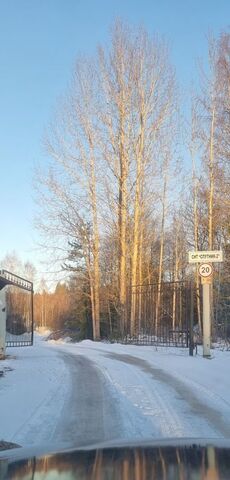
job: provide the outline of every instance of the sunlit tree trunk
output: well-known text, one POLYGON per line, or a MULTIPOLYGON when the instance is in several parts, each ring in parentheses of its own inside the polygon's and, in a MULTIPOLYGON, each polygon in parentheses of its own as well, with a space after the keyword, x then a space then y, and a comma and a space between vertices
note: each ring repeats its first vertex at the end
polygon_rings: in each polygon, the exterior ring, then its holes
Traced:
POLYGON ((139 257, 138 276, 139 291, 138 300, 138 329, 140 333, 141 331, 142 309, 142 297, 143 293, 142 280, 143 257, 143 227, 141 226, 140 240, 139 245, 139 257))
MULTIPOLYGON (((195 111, 193 111, 192 126, 192 137, 191 152, 192 164, 193 196, 193 225, 194 245, 195 251, 199 251, 199 247, 198 228, 199 228, 198 221, 198 180, 196 176, 195 155, 195 144, 194 133, 196 121, 195 111)), ((195 267, 195 278, 196 298, 197 312, 198 322, 200 333, 202 329, 201 320, 201 311, 200 288, 200 278, 198 270, 198 264, 195 267)))
MULTIPOLYGON (((136 177, 135 192, 134 215, 133 240, 132 260, 131 275, 131 285, 134 286, 137 284, 138 262, 138 251, 140 235, 140 228, 141 230, 140 222, 141 214, 142 186, 142 181, 144 174, 143 170, 144 168, 144 160, 143 156, 144 148, 144 138, 145 122, 143 100, 142 102, 140 117, 140 130, 137 147, 136 148, 136 177)), ((130 325, 131 335, 135 334, 136 321, 137 295, 137 294, 132 295, 131 310, 131 316, 130 325)))
POLYGON ((119 189, 118 221, 119 229, 119 294, 121 313, 121 330, 123 334, 127 326, 126 323, 126 283, 127 249, 127 239, 126 235, 127 225, 127 179, 128 175, 127 164, 127 160, 124 149, 124 106, 122 103, 120 115, 121 113, 120 139, 119 158, 120 166, 119 189))
POLYGON ((157 331, 158 326, 159 322, 159 312, 161 305, 161 294, 162 280, 163 262, 164 248, 165 226, 165 220, 166 204, 166 200, 167 178, 167 174, 165 174, 164 179, 163 187, 162 208, 161 232, 160 243, 159 265, 158 272, 157 296, 156 301, 155 327, 156 331, 157 331))
POLYGON ((212 113, 211 125, 210 136, 210 145, 209 166, 209 193, 208 214, 208 236, 209 250, 213 250, 213 212, 214 190, 214 139, 215 117, 215 106, 213 106, 212 113))
POLYGON ((93 307, 94 321, 93 319, 94 327, 94 340, 100 338, 100 309, 99 292, 100 284, 99 261, 99 237, 98 226, 97 203, 96 189, 95 170, 95 164, 92 156, 91 163, 91 173, 90 186, 92 211, 93 227, 93 274, 93 285, 90 287, 93 293, 93 297, 91 301, 93 307))
MULTIPOLYGON (((215 180, 214 173, 214 140, 215 118, 215 105, 213 105, 212 112, 211 126, 210 133, 210 147, 209 166, 208 164, 209 170, 209 191, 208 214, 208 236, 209 250, 213 250, 213 214, 214 192, 214 178, 215 180)), ((211 314, 212 334, 214 335, 215 333, 213 307, 213 282, 210 287, 210 308, 211 314)))
POLYGON ((173 289, 173 299, 172 318, 172 326, 173 330, 175 330, 176 324, 176 305, 178 300, 177 297, 177 288, 179 265, 178 243, 178 220, 176 220, 176 226, 175 239, 174 258, 174 267, 173 282, 174 280, 173 289))

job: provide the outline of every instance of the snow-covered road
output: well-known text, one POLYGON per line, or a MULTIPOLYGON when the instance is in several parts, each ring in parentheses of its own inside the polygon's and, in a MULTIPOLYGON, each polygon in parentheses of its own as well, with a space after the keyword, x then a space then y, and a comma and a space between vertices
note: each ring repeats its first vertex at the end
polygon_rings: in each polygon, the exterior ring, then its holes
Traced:
POLYGON ((70 344, 55 342, 45 342, 37 337, 35 346, 27 348, 9 349, 7 353, 13 356, 0 363, 0 369, 5 368, 5 375, 0 378, 0 439, 24 445, 78 446, 116 439, 129 440, 177 437, 206 437, 230 438, 230 378, 228 369, 230 352, 215 351, 213 360, 207 360, 199 356, 191 358, 186 350, 158 349, 151 347, 141 347, 83 341, 77 344, 70 344))

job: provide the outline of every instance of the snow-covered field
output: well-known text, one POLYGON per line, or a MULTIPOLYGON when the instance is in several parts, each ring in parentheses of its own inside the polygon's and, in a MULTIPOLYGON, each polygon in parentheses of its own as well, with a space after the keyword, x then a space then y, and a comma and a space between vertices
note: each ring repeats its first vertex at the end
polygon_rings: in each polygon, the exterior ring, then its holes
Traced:
POLYGON ((61 445, 76 446, 115 439, 130 440, 182 437, 230 438, 230 381, 229 368, 230 352, 216 350, 212 350, 212 360, 203 359, 202 353, 190 358, 187 350, 167 348, 145 347, 92 342, 87 340, 77 344, 50 341, 46 342, 37 336, 34 347, 12 348, 7 350, 8 358, 0 363, 0 370, 4 370, 4 375, 0 377, 0 439, 22 445, 61 445))

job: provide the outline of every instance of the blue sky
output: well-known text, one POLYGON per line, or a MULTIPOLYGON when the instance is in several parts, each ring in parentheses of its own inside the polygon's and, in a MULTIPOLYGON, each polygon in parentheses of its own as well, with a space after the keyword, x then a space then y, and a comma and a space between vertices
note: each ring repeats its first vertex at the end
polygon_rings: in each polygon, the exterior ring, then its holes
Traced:
POLYGON ((93 54, 97 43, 109 43, 109 29, 114 18, 118 16, 133 25, 142 23, 149 33, 158 32, 168 39, 172 49, 172 58, 176 68, 179 81, 183 88, 189 88, 191 79, 196 77, 195 62, 198 57, 205 57, 207 45, 206 38, 207 32, 211 30, 216 34, 228 27, 230 15, 230 4, 228 0, 122 0, 0 0, 0 172, 1 184, 0 188, 1 214, 0 259, 14 249, 23 260, 33 261, 38 265, 39 254, 36 250, 37 233, 33 227, 34 206, 32 177, 35 165, 47 161, 42 145, 43 133, 52 117, 58 98, 68 86, 75 58, 79 53, 93 54))

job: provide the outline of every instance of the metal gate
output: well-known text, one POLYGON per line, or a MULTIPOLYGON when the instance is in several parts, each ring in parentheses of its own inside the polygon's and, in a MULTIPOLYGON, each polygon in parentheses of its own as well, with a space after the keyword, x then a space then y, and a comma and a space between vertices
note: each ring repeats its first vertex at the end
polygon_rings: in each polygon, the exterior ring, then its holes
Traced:
POLYGON ((127 321, 127 333, 122 341, 125 343, 148 345, 160 345, 180 347, 189 347, 189 338, 192 338, 193 306, 193 288, 191 282, 179 281, 177 282, 163 282, 159 284, 137 285, 130 288, 127 305, 127 311, 126 315, 127 321), (131 323, 135 333, 131 335, 131 323))
POLYGON ((5 289, 5 305, 6 329, 6 346, 10 347, 27 346, 31 346, 33 343, 33 283, 19 276, 5 270, 0 270, 0 289, 5 289))
POLYGON ((214 313, 213 311, 214 319, 214 324, 213 333, 214 341, 224 343, 227 348, 230 349, 230 282, 224 282, 223 283, 219 283, 215 285, 213 292, 213 299, 214 313))

